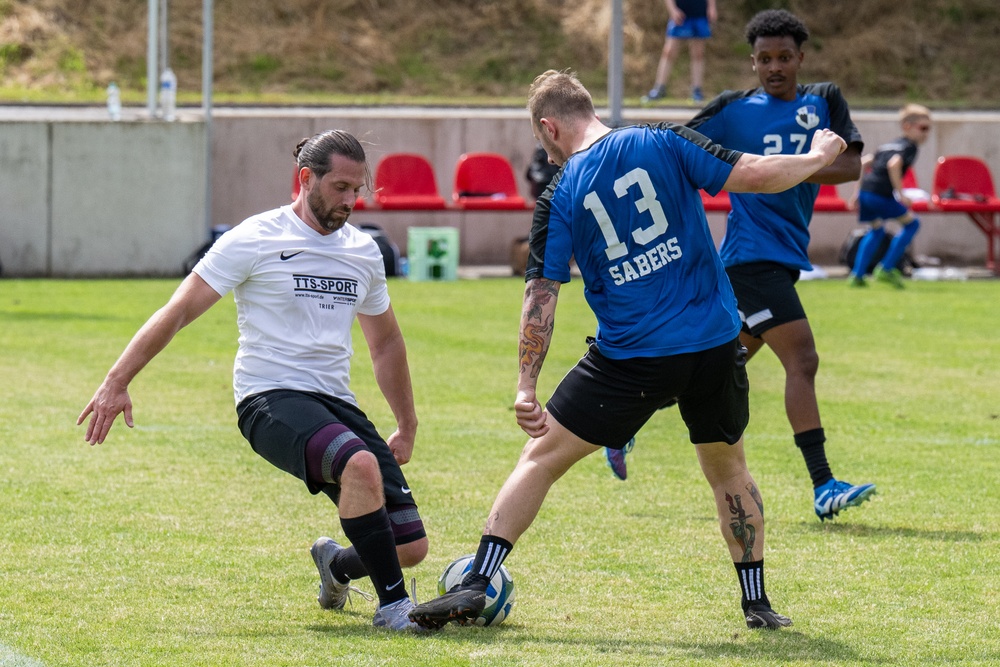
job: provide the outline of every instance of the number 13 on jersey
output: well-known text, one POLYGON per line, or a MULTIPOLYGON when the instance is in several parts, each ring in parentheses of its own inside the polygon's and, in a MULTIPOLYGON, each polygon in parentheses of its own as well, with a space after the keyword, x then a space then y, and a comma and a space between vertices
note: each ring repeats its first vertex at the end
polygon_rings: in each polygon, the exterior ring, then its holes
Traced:
MULTIPOLYGON (((656 191, 647 171, 641 168, 635 168, 614 182, 614 191, 618 198, 624 197, 632 187, 637 185, 642 196, 633 202, 639 214, 648 213, 652 219, 652 225, 632 230, 632 237, 636 243, 645 246, 664 236, 669 226, 668 220, 656 195, 656 191)), ((657 270, 683 255, 675 237, 657 244, 651 249, 611 266, 609 272, 617 286, 657 270)), ((626 245, 619 238, 606 207, 596 192, 591 191, 584 199, 583 204, 593 214, 607 245, 605 252, 608 259, 613 262, 629 254, 626 245)))

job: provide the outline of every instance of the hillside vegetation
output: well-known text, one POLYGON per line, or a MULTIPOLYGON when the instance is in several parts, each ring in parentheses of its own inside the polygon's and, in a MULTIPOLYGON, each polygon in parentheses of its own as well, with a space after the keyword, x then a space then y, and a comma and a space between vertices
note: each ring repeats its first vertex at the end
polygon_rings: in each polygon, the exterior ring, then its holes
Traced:
MULTIPOLYGON (((528 82, 546 68, 574 68, 597 97, 605 97, 610 0, 215 0, 215 89, 219 100, 239 102, 390 103, 415 98, 430 103, 522 103, 528 82)), ((854 2, 718 0, 720 19, 709 42, 706 93, 754 85, 742 26, 759 9, 782 5, 802 16, 812 32, 802 78, 806 81, 835 80, 855 105, 888 106, 915 99, 936 107, 996 108, 1000 99, 1000 5, 994 0, 869 0, 854 2)), ((97 101, 109 81, 116 80, 132 101, 145 98, 147 0, 0 0, 0 98, 9 102, 97 101)), ((625 92, 633 101, 651 85, 668 15, 661 0, 625 0, 625 92)), ((170 62, 178 76, 182 99, 195 102, 201 88, 202 0, 169 0, 170 62)), ((688 68, 685 54, 672 77, 673 91, 682 98, 688 94, 688 68)))

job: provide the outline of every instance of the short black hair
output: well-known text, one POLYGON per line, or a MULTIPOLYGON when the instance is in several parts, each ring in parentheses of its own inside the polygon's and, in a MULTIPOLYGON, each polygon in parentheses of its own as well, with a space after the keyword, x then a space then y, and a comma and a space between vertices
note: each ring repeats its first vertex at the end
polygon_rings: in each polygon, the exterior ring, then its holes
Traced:
POLYGON ((803 22, 793 14, 784 9, 773 9, 762 11, 755 15, 747 25, 745 35, 752 48, 759 37, 782 37, 789 36, 793 38, 798 49, 809 38, 809 31, 803 22))

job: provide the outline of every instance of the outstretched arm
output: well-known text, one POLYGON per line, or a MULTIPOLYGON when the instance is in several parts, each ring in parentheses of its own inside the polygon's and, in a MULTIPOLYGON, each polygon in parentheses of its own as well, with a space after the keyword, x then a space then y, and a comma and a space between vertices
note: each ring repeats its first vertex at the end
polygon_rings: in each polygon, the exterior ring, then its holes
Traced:
POLYGON ((775 193, 784 191, 802 182, 823 168, 831 165, 846 148, 844 140, 832 131, 824 129, 814 133, 812 143, 808 153, 796 155, 778 154, 763 156, 746 153, 742 154, 730 173, 723 189, 732 192, 775 193))
POLYGON ((397 462, 402 466, 411 459, 417 428, 417 419, 404 339, 391 306, 383 313, 376 316, 359 315, 358 320, 370 350, 375 379, 393 414, 398 428, 386 441, 397 462))
POLYGON ((836 159, 832 164, 821 169, 805 180, 808 182, 818 184, 839 184, 857 180, 861 175, 862 161, 858 144, 851 144, 836 159))
POLYGON ((166 305, 153 314, 134 336, 110 370, 95 394, 78 418, 77 425, 81 425, 87 417, 91 416, 84 439, 92 445, 103 443, 118 415, 123 413, 127 426, 133 427, 131 400, 128 393, 128 387, 133 378, 168 344, 180 329, 193 321, 222 297, 198 275, 191 273, 178 287, 166 305))
POLYGON ((560 283, 544 278, 537 278, 527 282, 524 296, 519 343, 519 372, 515 412, 519 426, 531 437, 539 437, 548 431, 546 416, 536 396, 537 381, 551 341, 560 283))

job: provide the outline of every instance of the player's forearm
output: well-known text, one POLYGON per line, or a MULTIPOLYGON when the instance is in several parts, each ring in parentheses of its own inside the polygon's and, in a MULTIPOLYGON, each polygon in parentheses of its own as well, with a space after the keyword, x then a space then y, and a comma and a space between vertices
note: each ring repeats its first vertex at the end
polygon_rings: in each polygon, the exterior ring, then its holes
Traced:
POLYGON ((385 342, 377 352, 373 351, 372 359, 375 379, 394 416, 400 433, 412 437, 417 431, 417 421, 411 379, 408 366, 405 344, 401 333, 396 337, 385 342))
POLYGON ((180 329, 186 324, 168 303, 151 316, 133 337, 108 373, 105 382, 123 389, 127 388, 136 375, 159 353, 166 347, 180 329))
POLYGON ((744 154, 732 171, 724 187, 727 191, 741 193, 775 193, 784 191, 802 182, 825 166, 826 162, 821 155, 811 153, 798 155, 775 155, 763 156, 744 154))
POLYGON ((807 179, 807 182, 824 185, 835 185, 857 180, 861 176, 862 160, 857 149, 849 146, 832 164, 819 170, 807 179))
POLYGON ((519 390, 528 389, 534 390, 554 331, 554 318, 560 284, 556 281, 540 278, 529 281, 526 286, 521 321, 519 344, 519 377, 518 386, 519 390))

